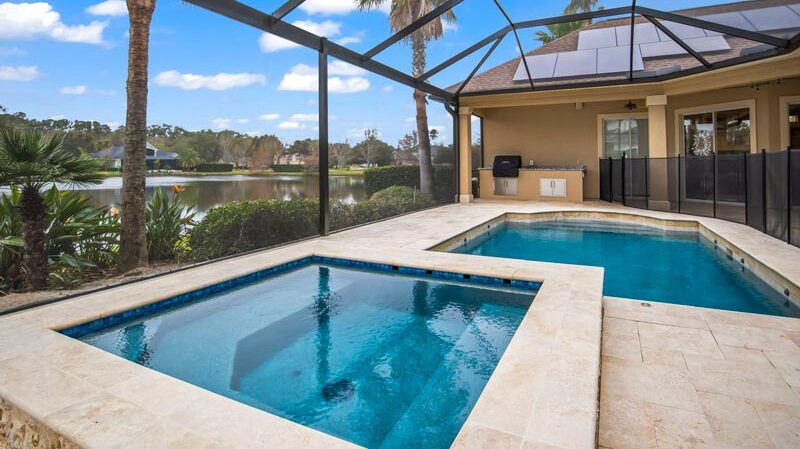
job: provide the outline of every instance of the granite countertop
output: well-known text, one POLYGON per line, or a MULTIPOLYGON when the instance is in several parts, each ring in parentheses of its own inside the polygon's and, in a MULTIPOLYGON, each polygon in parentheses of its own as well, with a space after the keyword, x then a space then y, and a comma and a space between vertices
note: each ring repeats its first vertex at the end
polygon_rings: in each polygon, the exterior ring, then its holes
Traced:
MULTIPOLYGON (((585 165, 555 165, 535 166, 531 166, 527 165, 521 167, 520 170, 539 171, 585 171, 585 165)), ((492 170, 492 166, 479 168, 481 170, 492 170)))

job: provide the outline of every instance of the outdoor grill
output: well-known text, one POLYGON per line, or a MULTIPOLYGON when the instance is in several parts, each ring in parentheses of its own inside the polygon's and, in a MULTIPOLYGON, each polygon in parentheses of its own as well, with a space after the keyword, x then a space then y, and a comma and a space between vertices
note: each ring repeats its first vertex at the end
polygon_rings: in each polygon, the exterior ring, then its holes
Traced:
POLYGON ((521 156, 495 156, 493 166, 493 177, 517 178, 519 175, 519 170, 522 165, 522 161, 521 156))

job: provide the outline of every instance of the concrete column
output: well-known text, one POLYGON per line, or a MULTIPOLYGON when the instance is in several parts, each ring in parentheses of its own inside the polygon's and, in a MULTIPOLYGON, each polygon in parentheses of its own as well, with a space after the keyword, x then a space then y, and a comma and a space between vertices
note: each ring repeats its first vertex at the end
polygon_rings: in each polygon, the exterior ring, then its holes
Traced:
POLYGON ((666 110, 667 100, 667 95, 655 95, 646 97, 646 105, 648 113, 649 161, 648 169, 649 175, 649 198, 648 207, 657 210, 670 210, 669 190, 670 178, 669 166, 666 158, 670 155, 667 146, 667 114, 666 110))
POLYGON ((648 112, 649 150, 649 156, 652 158, 662 158, 668 156, 667 143, 667 117, 666 115, 667 95, 656 95, 646 97, 646 105, 648 112))
POLYGON ((472 188, 472 159, 471 122, 472 108, 460 107, 459 112, 459 189, 460 192, 458 200, 462 203, 467 203, 473 201, 472 188))

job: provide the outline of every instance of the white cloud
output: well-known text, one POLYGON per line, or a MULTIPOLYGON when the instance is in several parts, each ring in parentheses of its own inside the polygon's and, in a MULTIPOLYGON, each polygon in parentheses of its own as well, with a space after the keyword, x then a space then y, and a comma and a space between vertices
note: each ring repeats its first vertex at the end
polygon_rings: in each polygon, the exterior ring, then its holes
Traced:
POLYGON ((114 121, 110 122, 107 122, 106 125, 110 127, 113 131, 121 126, 121 123, 119 122, 114 121))
POLYGON ((338 14, 347 14, 356 9, 355 1, 351 0, 307 0, 299 6, 299 8, 309 14, 333 15, 338 14))
POLYGON ((319 119, 319 115, 311 113, 307 114, 298 113, 291 116, 290 120, 300 122, 317 122, 319 119))
POLYGON ((259 116, 259 119, 263 121, 272 121, 277 120, 280 116, 280 114, 276 113, 266 113, 268 114, 263 114, 259 116))
MULTIPOLYGON (((318 89, 318 73, 316 69, 304 64, 297 64, 289 72, 285 73, 279 85, 278 89, 284 91, 293 91, 316 92, 318 89)), ((356 76, 346 77, 341 77, 335 76, 328 79, 328 88, 330 93, 355 93, 364 91, 369 89, 370 83, 368 79, 356 76)))
POLYGON ((330 62, 328 66, 328 70, 329 74, 336 75, 354 76, 358 75, 362 75, 366 73, 366 70, 363 69, 340 60, 335 60, 330 62))
POLYGON ((0 47, 0 56, 7 57, 19 56, 23 56, 27 54, 23 49, 16 47, 0 47))
POLYGON ((62 120, 66 118, 66 116, 64 115, 57 115, 55 116, 49 117, 50 120, 62 120))
POLYGON ((370 86, 370 83, 368 79, 360 77, 351 77, 347 78, 331 77, 328 81, 328 88, 330 93, 356 93, 368 90, 370 86))
POLYGON ((0 66, 0 81, 31 81, 39 77, 38 68, 35 66, 0 66))
POLYGON ((92 15, 101 16, 124 16, 128 14, 126 3, 124 0, 107 0, 100 3, 90 6, 86 10, 86 12, 92 15))
POLYGON ((42 2, 36 3, 0 3, 0 40, 28 40, 40 37, 48 37, 59 41, 98 44, 103 43, 103 31, 109 23, 104 21, 94 21, 87 25, 77 25, 69 26, 61 22, 60 14, 54 10, 50 4, 42 2))
POLYGON ((78 85, 76 86, 67 86, 60 88, 59 92, 64 95, 84 95, 87 91, 87 87, 84 85, 78 85))
POLYGON ((194 90, 203 88, 218 91, 226 90, 237 87, 243 87, 255 84, 266 85, 266 77, 260 74, 242 73, 219 73, 215 75, 201 75, 189 73, 181 73, 175 70, 171 70, 160 73, 154 79, 155 84, 161 86, 177 87, 186 90, 194 90))
POLYGON ((334 41, 338 44, 344 46, 355 43, 359 43, 361 42, 363 37, 363 33, 358 33, 357 35, 351 36, 346 36, 334 41))
POLYGON ((212 120, 211 119, 211 123, 214 128, 219 129, 228 129, 232 123, 232 119, 228 118, 216 118, 212 120))
POLYGON ((236 120, 236 123, 242 124, 246 124, 250 122, 251 121, 247 118, 241 118, 236 120))
POLYGON ((439 138, 440 138, 445 135, 446 131, 447 131, 447 127, 443 125, 433 125, 429 127, 429 130, 433 130, 435 129, 438 133, 439 138))
POLYGON ((388 93, 393 91, 394 90, 393 86, 389 85, 387 85, 382 88, 383 91, 388 93))
MULTIPOLYGON (((298 20, 291 23, 295 26, 319 36, 328 37, 333 37, 341 34, 341 23, 328 20, 320 23, 308 20, 298 20)), ((262 51, 266 53, 274 52, 291 48, 299 47, 299 45, 287 40, 265 32, 259 37, 259 44, 262 51)))
POLYGON ((280 123, 276 126, 280 129, 301 129, 306 127, 307 126, 299 122, 293 121, 284 121, 280 123))

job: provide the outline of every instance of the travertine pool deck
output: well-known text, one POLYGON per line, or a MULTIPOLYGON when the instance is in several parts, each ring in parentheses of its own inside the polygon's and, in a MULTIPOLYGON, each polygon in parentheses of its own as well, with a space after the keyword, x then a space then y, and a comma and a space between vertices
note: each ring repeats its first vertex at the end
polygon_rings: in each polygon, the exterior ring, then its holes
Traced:
MULTIPOLYGON (((53 331, 119 312, 309 255, 336 257, 414 267, 543 282, 542 287, 455 442, 453 447, 532 448, 590 448, 599 443, 609 448, 636 447, 720 447, 728 438, 714 421, 716 414, 702 409, 714 440, 697 440, 696 426, 687 426, 677 411, 702 412, 693 404, 711 394, 727 398, 759 391, 768 396, 742 399, 755 409, 755 414, 729 415, 738 429, 748 427, 756 415, 773 426, 765 429, 770 438, 790 438, 791 430, 782 433, 774 428, 800 429, 797 416, 799 355, 791 356, 797 345, 800 321, 655 304, 644 312, 638 301, 605 299, 606 318, 603 323, 602 269, 427 251, 448 239, 507 214, 549 214, 594 216, 601 213, 616 219, 665 223, 669 226, 699 226, 757 272, 769 272, 773 284, 791 287, 793 296, 800 282, 800 250, 744 226, 719 220, 631 209, 599 203, 571 204, 507 202, 484 202, 445 206, 342 232, 331 236, 224 261, 0 318, 0 441, 5 434, 14 448, 36 439, 41 447, 350 447, 354 445, 209 392, 122 359, 53 331), (648 380, 652 351, 661 351, 664 359, 675 361, 679 352, 684 362, 684 377, 724 381, 730 377, 727 390, 719 391, 703 385, 667 404, 637 395, 648 380), (724 360, 706 360, 712 352, 707 337, 687 338, 684 329, 709 332, 724 360), (770 378, 764 365, 742 362, 724 351, 740 356, 761 354, 774 368, 770 378), (634 359, 632 331, 635 325, 640 360, 634 359), (697 313, 707 328, 697 328, 701 322, 680 317, 697 313), (625 440, 637 430, 643 435, 640 440, 625 440), (757 409, 763 404, 777 404, 784 408, 757 409), (658 446, 638 446, 637 441, 651 441, 658 446), (629 430, 630 421, 646 423, 629 430)), ((680 375, 666 375, 656 389, 668 391, 680 375)))

